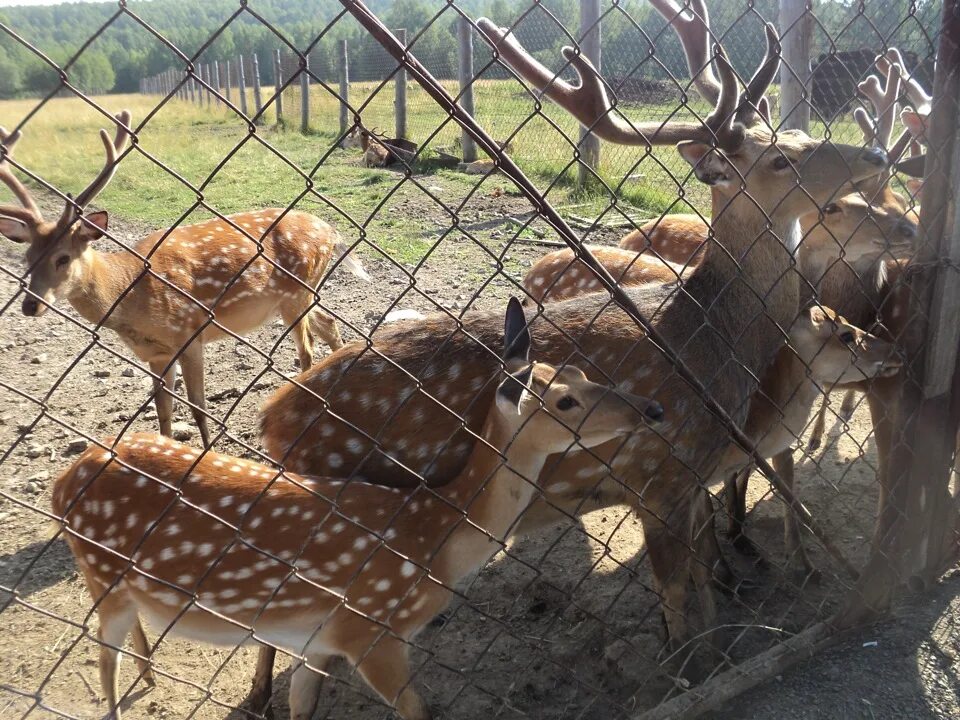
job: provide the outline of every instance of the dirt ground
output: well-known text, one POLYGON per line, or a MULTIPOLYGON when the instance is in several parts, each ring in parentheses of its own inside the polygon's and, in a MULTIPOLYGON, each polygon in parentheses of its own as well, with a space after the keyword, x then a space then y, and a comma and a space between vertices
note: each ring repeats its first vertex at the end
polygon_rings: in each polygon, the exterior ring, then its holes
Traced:
MULTIPOLYGON (((110 331, 95 337, 67 306, 38 320, 20 315, 17 274, 23 269, 22 249, 4 241, 0 250, 0 410, 0 718, 98 717, 107 711, 100 698, 91 604, 63 541, 54 538, 48 513, 50 485, 91 437, 102 437, 129 430, 155 430, 155 415, 148 403, 150 379, 110 331)), ((664 635, 646 561, 641 524, 624 510, 613 508, 522 541, 496 557, 466 590, 467 597, 421 635, 414 656, 417 683, 445 718, 515 718, 603 720, 628 717, 671 696, 675 686, 657 664, 664 635)), ((736 700, 716 718, 944 718, 960 716, 956 623, 960 621, 960 576, 952 576, 931 594, 905 604, 893 620, 854 636, 787 675, 736 700)), ((805 540, 824 576, 819 583, 800 583, 783 570, 781 507, 759 477, 751 483, 749 529, 767 562, 736 558, 736 569, 754 581, 754 589, 721 602, 722 638, 732 661, 748 657, 829 614, 850 582, 810 537, 805 540)), ((246 698, 255 650, 209 647, 165 637, 152 656, 160 681, 153 690, 136 683, 133 662, 124 662, 121 673, 126 718, 202 719, 245 716, 234 708, 246 698)), ((875 455, 865 408, 860 408, 846 429, 834 422, 826 446, 809 457, 798 451, 798 487, 802 498, 856 565, 865 558, 876 496, 875 455)), ((207 391, 211 410, 225 421, 231 435, 257 448, 257 408, 296 367, 293 346, 277 320, 242 341, 226 341, 207 349, 207 391)), ((416 273, 418 292, 408 291, 397 307, 431 310, 434 302, 459 311, 482 288, 474 307, 499 308, 512 286, 500 276, 485 284, 495 272, 493 257, 463 235, 448 236, 416 273)), ((409 284, 404 272, 367 252, 362 257, 375 281, 368 285, 339 272, 322 292, 325 304, 344 319, 347 341, 366 329, 409 284)), ((343 663, 334 663, 324 686, 317 717, 371 719, 390 715, 343 663)), ((496 254, 510 233, 503 216, 527 211, 522 199, 480 192, 461 213, 474 235, 496 254)), ((431 239, 439 239, 450 224, 446 215, 408 184, 391 198, 385 212, 433 224, 431 239)), ((506 270, 517 279, 547 248, 526 243, 508 249, 506 270)), ((287 718, 288 661, 281 659, 275 709, 278 720, 287 718)), ((119 238, 132 241, 146 229, 123 221, 112 224, 119 238)), ((609 230, 593 240, 614 242, 620 233, 609 230)), ((443 191, 444 178, 424 178, 424 182, 443 191)), ((216 449, 236 451, 239 445, 221 440, 216 449)))

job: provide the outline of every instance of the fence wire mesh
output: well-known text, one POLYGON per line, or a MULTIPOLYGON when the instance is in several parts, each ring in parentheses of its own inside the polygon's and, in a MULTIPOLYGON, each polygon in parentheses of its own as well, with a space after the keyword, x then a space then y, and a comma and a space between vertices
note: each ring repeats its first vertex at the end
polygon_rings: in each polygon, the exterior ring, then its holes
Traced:
MULTIPOLYGON (((801 3, 809 67, 786 63, 791 24, 765 43, 765 25, 786 10, 775 2, 711 3, 708 28, 702 5, 584 2, 371 4, 388 28, 403 29, 409 65, 400 64, 359 3, 323 4, 305 28, 260 2, 238 2, 207 32, 175 37, 146 6, 124 2, 61 62, 10 16, 0 21, 5 41, 57 77, 44 96, 4 101, 2 251, 0 467, 0 716, 95 717, 119 704, 128 715, 182 718, 282 716, 376 718, 392 707, 404 718, 444 717, 645 718, 700 714, 820 645, 876 597, 877 576, 897 585, 916 573, 900 559, 926 505, 898 483, 898 463, 920 452, 908 433, 919 427, 953 450, 956 418, 933 427, 909 393, 932 387, 915 359, 951 323, 949 237, 919 231, 920 186, 888 163, 922 150, 940 163, 939 205, 924 205, 925 228, 950 218, 952 125, 955 96, 932 97, 942 3, 801 3), (133 95, 89 94, 77 79, 84 54, 119 32, 149 35, 159 59, 133 95), (781 129, 783 85, 808 75, 809 135, 781 129), (599 27, 602 59, 576 90, 578 54, 560 54, 599 27), (530 375, 516 316, 505 315, 509 296, 521 297, 532 334, 530 375), (471 86, 477 131, 467 132, 439 91, 460 100, 471 86), (581 125, 604 139, 597 164, 585 167, 581 125), (611 293, 591 268, 595 257, 627 293, 611 293), (917 279, 934 267, 947 274, 934 293, 917 279), (739 99, 730 88, 781 64, 739 99), (470 143, 480 143, 479 164, 464 163, 470 143), (497 25, 513 31, 495 50, 497 25), (113 685, 117 651, 128 658, 113 685), (473 52, 457 35, 466 22, 473 52)), ((921 565, 941 567, 957 541, 949 457, 933 469, 948 528, 925 544, 921 565)))

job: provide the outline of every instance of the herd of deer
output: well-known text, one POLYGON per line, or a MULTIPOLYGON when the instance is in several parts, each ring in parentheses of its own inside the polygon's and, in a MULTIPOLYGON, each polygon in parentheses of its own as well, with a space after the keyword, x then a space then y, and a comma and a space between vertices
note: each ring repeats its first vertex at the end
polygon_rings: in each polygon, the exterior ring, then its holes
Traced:
MULTIPOLYGON (((89 323, 113 329, 154 374, 161 435, 136 434, 92 446, 57 480, 51 501, 99 614, 100 676, 110 709, 119 718, 118 657, 129 633, 141 678, 152 684, 151 648, 139 618, 205 642, 261 644, 251 704, 261 710, 269 704, 275 648, 298 658, 289 693, 292 718, 310 718, 327 658, 342 655, 405 720, 428 718, 430 711, 410 683, 408 643, 449 601, 458 581, 476 571, 512 538, 611 504, 628 504, 638 511, 672 647, 689 642, 688 581, 693 580, 705 629, 714 619, 713 585, 735 583, 715 536, 709 487, 723 483, 734 547, 756 553, 743 531, 749 459, 666 360, 570 249, 544 256, 523 279, 530 319, 515 299, 500 313, 468 312, 458 324, 443 313, 401 322, 380 329, 371 341, 343 345, 334 319, 316 307, 318 287, 336 253, 345 269, 367 277, 331 226, 304 212, 274 209, 243 213, 150 235, 126 253, 100 253, 90 243, 107 233, 106 212, 80 213, 110 180, 132 132, 129 112, 118 115, 115 138, 101 130, 107 160, 97 178, 50 223, 8 165, 19 135, 3 133, 0 175, 22 205, 0 207, 0 234, 28 245, 30 280, 22 312, 36 316, 63 298, 89 323), (272 466, 212 452, 204 395, 203 347, 207 342, 251 332, 279 312, 298 346, 302 375, 276 392, 262 410, 262 437, 272 466), (173 366, 178 359, 205 450, 170 441, 173 366), (313 332, 337 351, 314 365, 313 332)), ((567 84, 529 55, 509 32, 482 18, 477 25, 507 65, 605 141, 638 146, 675 145, 697 179, 712 189, 712 216, 667 215, 622 239, 621 247, 592 250, 735 422, 790 483, 794 443, 805 431, 815 402, 836 386, 867 392, 880 460, 880 519, 876 533, 883 533, 886 472, 900 365, 894 343, 906 315, 906 299, 897 282, 917 231, 916 208, 891 187, 891 165, 922 133, 931 98, 909 77, 895 49, 878 60, 880 74, 860 85, 876 114, 857 113, 867 144, 843 145, 772 127, 766 92, 779 67, 778 34, 767 24, 765 58, 743 90, 721 46, 711 47, 706 7, 698 0, 683 14, 672 0, 651 0, 680 36, 694 83, 714 109, 702 122, 633 122, 620 115, 593 66, 574 50, 563 49, 581 84, 567 84), (909 130, 891 144, 902 89, 914 107, 901 116, 909 130)), ((789 510, 784 525, 787 553, 805 576, 815 571, 800 542, 800 526, 789 510)), ((358 130, 365 152, 382 145, 358 130)))

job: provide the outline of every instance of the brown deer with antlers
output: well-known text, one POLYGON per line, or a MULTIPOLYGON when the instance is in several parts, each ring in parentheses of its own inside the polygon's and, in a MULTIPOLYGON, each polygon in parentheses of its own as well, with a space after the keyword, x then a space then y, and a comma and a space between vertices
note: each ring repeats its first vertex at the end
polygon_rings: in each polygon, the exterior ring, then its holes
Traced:
POLYGON ((645 422, 659 422, 664 411, 657 403, 589 381, 581 370, 529 361, 530 338, 519 302, 512 298, 506 315, 503 360, 507 377, 497 379, 480 434, 459 476, 437 490, 421 487, 406 491, 370 484, 284 474, 270 467, 211 452, 202 453, 154 435, 139 434, 118 441, 111 451, 92 446, 54 485, 52 503, 66 530, 68 542, 97 607, 101 686, 110 709, 119 720, 118 657, 127 635, 134 630, 136 660, 146 674, 150 650, 137 623, 138 614, 149 618, 161 629, 209 643, 235 645, 260 639, 303 659, 293 673, 290 691, 291 718, 310 719, 325 665, 332 656, 345 656, 374 690, 406 720, 427 720, 431 713, 412 685, 407 656, 410 641, 448 604, 459 581, 477 570, 499 551, 536 491, 536 482, 547 456, 611 442, 622 443, 645 422))
MULTIPOLYGON (((850 184, 885 171, 888 162, 883 151, 816 141, 799 132, 771 133, 764 119, 763 93, 778 69, 778 38, 772 26, 767 25, 767 52, 761 67, 741 94, 733 71, 720 47, 714 52, 719 78, 711 70, 709 33, 704 16, 689 19, 677 8, 670 18, 681 37, 699 88, 716 106, 704 122, 625 122, 608 98, 605 84, 590 63, 570 47, 563 54, 581 77, 581 85, 569 85, 530 56, 509 33, 485 19, 478 22, 504 62, 604 140, 636 146, 675 144, 697 178, 713 188, 713 237, 701 263, 682 285, 632 290, 631 295, 736 422, 743 423, 756 382, 784 341, 784 332, 798 312, 799 289, 791 255, 800 240, 798 217, 848 191, 850 184)), ((278 392, 263 409, 263 437, 270 454, 290 467, 316 473, 353 471, 372 482, 442 485, 460 472, 474 442, 469 431, 482 421, 475 408, 489 398, 497 360, 486 348, 500 343, 495 315, 467 313, 461 330, 444 315, 384 330, 368 344, 347 346, 278 392)), ((566 514, 578 515, 601 506, 624 502, 637 505, 671 640, 681 645, 689 638, 686 611, 690 519, 704 479, 709 478, 727 444, 727 434, 689 386, 670 373, 670 363, 626 315, 598 294, 546 306, 547 322, 533 322, 534 339, 555 362, 580 362, 588 373, 611 376, 624 390, 653 393, 683 414, 682 422, 665 424, 660 434, 642 433, 628 443, 549 461, 542 481, 548 501, 535 502, 517 530, 523 533, 566 514), (571 338, 588 359, 577 360, 571 338)))
MULTIPOLYGON (((91 244, 107 232, 108 216, 104 211, 80 213, 110 181, 129 136, 131 116, 125 111, 116 117, 118 130, 112 141, 104 129, 101 133, 107 161, 94 181, 67 206, 57 221, 46 221, 29 192, 13 173, 8 161, 21 134, 3 132, 4 161, 0 166, 0 178, 14 193, 23 207, 0 205, 0 233, 14 241, 29 244, 26 254, 31 279, 21 308, 26 316, 39 316, 58 300, 66 299, 87 322, 113 329, 153 373, 160 430, 170 436, 172 423, 174 364, 179 359, 191 408, 204 443, 210 445, 204 386, 204 345, 227 337, 249 333, 279 314, 291 329, 303 370, 314 362, 314 332, 335 350, 343 345, 335 319, 315 306, 316 289, 326 274, 331 258, 347 249, 332 226, 306 212, 268 209, 237 214, 149 235, 131 249, 116 253, 99 252, 91 244)), ((347 253, 341 259, 342 267, 363 279, 369 279, 360 262, 347 253)))

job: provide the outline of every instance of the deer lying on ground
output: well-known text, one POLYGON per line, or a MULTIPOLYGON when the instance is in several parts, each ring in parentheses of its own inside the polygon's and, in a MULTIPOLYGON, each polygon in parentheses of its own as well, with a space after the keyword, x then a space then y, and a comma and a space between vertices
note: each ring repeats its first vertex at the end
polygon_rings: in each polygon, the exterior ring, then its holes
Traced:
MULTIPOLYGON (((743 94, 722 49, 716 51, 717 78, 710 67, 708 29, 675 13, 669 17, 682 37, 692 72, 701 71, 697 84, 716 107, 704 122, 623 122, 608 99, 605 85, 589 61, 568 47, 563 55, 579 74, 581 85, 569 85, 530 56, 509 33, 483 18, 478 24, 505 63, 606 141, 639 146, 674 144, 700 181, 712 186, 713 236, 700 265, 682 285, 629 290, 630 294, 687 365, 707 383, 710 391, 735 422, 742 424, 756 381, 784 342, 780 327, 789 327, 798 310, 799 289, 791 255, 800 239, 798 217, 848 191, 850 184, 883 171, 888 163, 883 151, 816 141, 797 131, 784 131, 773 137, 762 117, 767 102, 759 102, 779 66, 776 31, 768 24, 766 57, 743 94)), ((263 440, 270 455, 288 466, 313 473, 352 472, 375 483, 441 485, 458 475, 474 443, 470 432, 483 421, 475 409, 490 399, 497 360, 486 348, 501 343, 495 315, 473 311, 464 315, 462 330, 445 315, 383 329, 368 343, 348 345, 276 393, 263 408, 263 440)), ((626 391, 657 393, 662 402, 685 409, 682 424, 665 423, 660 434, 641 433, 624 445, 608 446, 548 461, 542 480, 548 501, 537 500, 517 527, 521 534, 564 517, 623 502, 639 505, 656 588, 661 600, 671 643, 677 647, 690 639, 686 611, 690 514, 728 442, 728 435, 690 387, 670 371, 670 362, 608 298, 597 294, 545 306, 548 322, 533 320, 534 339, 555 362, 576 362, 595 377, 611 376, 626 391), (574 356, 572 340, 586 357, 574 356)))
POLYGON ((496 382, 481 434, 460 474, 439 490, 420 487, 407 491, 363 483, 284 474, 270 467, 211 452, 202 453, 154 435, 137 434, 118 441, 112 451, 92 446, 54 484, 53 512, 62 519, 69 545, 95 603, 99 621, 101 685, 109 707, 119 720, 118 657, 127 635, 133 630, 137 666, 146 674, 150 650, 136 618, 146 616, 163 632, 171 631, 199 641, 233 646, 260 640, 300 657, 289 686, 291 718, 310 719, 325 665, 334 656, 344 656, 372 688, 406 720, 425 720, 431 713, 412 685, 407 656, 410 642, 449 602, 459 582, 482 567, 503 545, 537 489, 535 483, 547 457, 579 446, 587 448, 614 441, 621 444, 645 421, 659 421, 664 412, 657 403, 589 381, 580 370, 528 361, 530 338, 520 303, 512 298, 506 315, 503 360, 507 377, 496 382))
POLYGON ((402 161, 410 163, 418 152, 418 144, 402 138, 387 138, 381 134, 357 126, 344 139, 344 147, 361 147, 365 167, 387 167, 402 161))
MULTIPOLYGON (((117 115, 118 128, 114 140, 101 130, 107 160, 97 177, 54 221, 46 221, 29 193, 4 160, 0 167, 0 178, 16 195, 23 207, 0 205, 0 233, 13 241, 29 244, 26 255, 30 280, 21 308, 26 316, 40 316, 57 301, 66 299, 87 322, 115 330, 141 361, 148 363, 155 378, 155 398, 161 433, 171 434, 175 360, 180 362, 188 398, 204 444, 210 445, 204 388, 204 346, 210 342, 251 332, 279 314, 292 331, 302 369, 308 369, 314 362, 314 332, 335 350, 343 345, 335 319, 315 305, 316 290, 335 254, 348 251, 331 225, 309 214, 294 210, 268 209, 237 214, 151 234, 128 251, 101 253, 90 245, 107 231, 108 215, 103 210, 81 216, 80 211, 110 182, 129 135, 130 113, 117 115)), ((363 279, 369 279, 360 262, 347 253, 339 261, 344 268, 363 279)), ((0 130, 8 158, 21 135, 0 130)))

